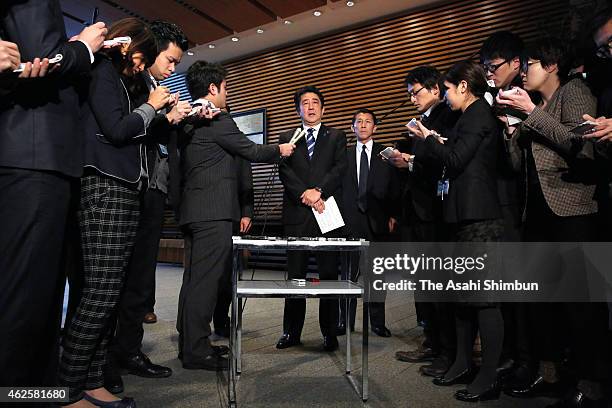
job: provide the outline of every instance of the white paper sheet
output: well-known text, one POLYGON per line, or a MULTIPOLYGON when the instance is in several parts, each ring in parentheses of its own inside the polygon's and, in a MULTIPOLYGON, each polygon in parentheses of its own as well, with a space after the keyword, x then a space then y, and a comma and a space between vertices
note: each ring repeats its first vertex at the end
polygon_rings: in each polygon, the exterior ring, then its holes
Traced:
POLYGON ((342 217, 338 206, 334 197, 333 196, 328 198, 325 202, 325 210, 320 214, 313 208, 312 210, 314 214, 320 229, 323 234, 341 227, 345 225, 344 221, 342 217))

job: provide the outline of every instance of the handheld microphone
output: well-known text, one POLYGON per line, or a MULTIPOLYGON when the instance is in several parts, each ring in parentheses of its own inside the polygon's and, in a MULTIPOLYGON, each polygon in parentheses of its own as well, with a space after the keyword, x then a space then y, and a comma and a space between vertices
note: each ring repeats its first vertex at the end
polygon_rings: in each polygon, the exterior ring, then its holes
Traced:
POLYGON ((306 135, 306 131, 304 129, 300 128, 296 128, 296 129, 290 141, 288 142, 295 145, 295 144, 306 135))

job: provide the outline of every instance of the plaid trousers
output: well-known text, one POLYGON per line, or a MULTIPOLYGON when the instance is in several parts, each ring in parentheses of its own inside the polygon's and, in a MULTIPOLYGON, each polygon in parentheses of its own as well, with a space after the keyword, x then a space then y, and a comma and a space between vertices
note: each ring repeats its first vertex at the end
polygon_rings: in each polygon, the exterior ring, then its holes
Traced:
POLYGON ((103 369, 106 361, 107 346, 112 334, 110 330, 122 287, 126 268, 131 254, 139 219, 139 194, 137 189, 117 180, 97 174, 84 176, 81 180, 81 191, 80 206, 78 214, 83 257, 84 281, 82 297, 76 312, 63 339, 63 350, 59 376, 61 386, 69 386, 69 401, 75 402, 81 399, 84 391, 103 387, 104 383, 103 369))

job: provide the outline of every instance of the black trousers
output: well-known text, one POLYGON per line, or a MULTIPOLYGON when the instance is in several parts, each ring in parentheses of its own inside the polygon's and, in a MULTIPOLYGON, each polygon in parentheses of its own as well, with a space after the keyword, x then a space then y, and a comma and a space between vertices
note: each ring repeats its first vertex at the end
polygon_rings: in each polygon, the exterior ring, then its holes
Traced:
MULTIPOLYGON (((358 219, 347 219, 348 223, 348 235, 352 237, 366 239, 371 242, 378 241, 384 241, 384 237, 376 237, 370 226, 367 214, 361 213, 360 211, 352 215, 358 219)), ((381 327, 385 326, 385 302, 369 302, 369 314, 370 322, 373 327, 381 327)), ((353 282, 357 281, 360 270, 360 253, 356 252, 349 252, 350 261, 349 265, 345 265, 345 260, 342 261, 342 267, 349 267, 348 276, 353 282)), ((349 304, 349 325, 344 321, 346 305, 345 301, 340 301, 339 322, 353 328, 355 323, 357 299, 350 299, 349 304)))
MULTIPOLYGON (((306 309, 306 299, 285 299, 283 326, 283 331, 299 338, 303 328, 306 309)), ((319 308, 319 320, 321 332, 325 336, 335 336, 338 319, 338 299, 320 299, 319 308)), ((338 253, 329 251, 314 251, 320 280, 338 280, 338 253)), ((308 251, 287 251, 288 279, 303 279, 307 276, 308 256, 308 251)), ((285 225, 285 232, 287 236, 306 236, 310 237, 321 236, 321 232, 313 216, 308 218, 303 225, 285 225)), ((337 229, 324 236, 334 236, 341 233, 337 229)))
POLYGON ((212 350, 209 338, 211 332, 210 325, 215 307, 220 280, 230 268, 232 243, 232 220, 223 220, 192 223, 184 226, 183 230, 185 241, 185 269, 179 297, 179 305, 177 323, 177 329, 179 333, 179 350, 183 356, 183 362, 191 362, 211 354, 212 350))
POLYGON ((149 189, 142 195, 140 206, 140 217, 134 246, 127 271, 123 290, 118 310, 118 317, 113 349, 118 355, 129 356, 136 354, 140 351, 144 334, 143 323, 144 315, 151 310, 151 299, 155 299, 155 276, 159 246, 159 242, 161 235, 166 194, 156 189, 149 189))
MULTIPOLYGON (((228 270, 222 275, 219 286, 217 301, 213 315, 213 322, 215 329, 225 328, 229 329, 230 323, 230 317, 228 315, 232 300, 232 265, 230 261, 228 264, 228 270)), ((233 223, 233 234, 235 235, 239 234, 239 223, 233 223)))
MULTIPOLYGON (((425 345, 437 353, 445 356, 451 361, 455 359, 456 349, 455 308, 453 303, 449 302, 423 302, 415 301, 415 307, 417 314, 417 320, 424 323, 425 345)), ((403 242, 444 242, 450 239, 448 226, 441 221, 422 221, 415 217, 411 217, 400 225, 401 238, 403 242)))
MULTIPOLYGON (((522 339, 519 343, 533 348, 529 350, 524 350, 522 354, 529 355, 529 361, 561 361, 564 348, 569 347, 572 353, 574 365, 579 379, 604 381, 609 375, 605 366, 608 353, 607 339, 608 323, 607 303, 533 303, 526 306, 531 328, 532 339, 522 339)), ((531 196, 527 206, 527 215, 524 232, 524 240, 531 242, 589 242, 597 239, 595 214, 564 217, 555 215, 547 205, 540 189, 533 188, 530 192, 531 196)))
MULTIPOLYGON (((372 327, 381 327, 385 326, 385 302, 369 302, 369 314, 370 322, 372 327)), ((349 322, 348 326, 344 320, 345 316, 346 304, 343 300, 339 302, 339 322, 346 325, 347 327, 354 328, 355 324, 357 300, 353 298, 349 300, 349 322)), ((349 252, 350 260, 349 276, 352 282, 357 282, 359 275, 359 271, 360 253, 356 252, 349 252)), ((342 262, 344 268, 344 261, 343 263, 342 262)))
POLYGON ((63 288, 63 276, 60 265, 70 197, 70 185, 73 180, 55 173, 0 167, 0 252, 0 368, 0 386, 55 386, 59 345, 59 333, 63 288))

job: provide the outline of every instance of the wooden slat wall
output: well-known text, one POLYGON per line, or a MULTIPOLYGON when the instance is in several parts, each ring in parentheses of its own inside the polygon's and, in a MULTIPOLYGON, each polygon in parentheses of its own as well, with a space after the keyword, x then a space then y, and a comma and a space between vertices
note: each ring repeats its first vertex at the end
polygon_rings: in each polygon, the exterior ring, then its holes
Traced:
MULTIPOLYGON (((462 0, 445 2, 390 19, 225 64, 229 71, 228 84, 229 101, 234 111, 266 107, 268 114, 268 143, 277 143, 279 132, 296 127, 300 123, 293 106, 293 92, 301 86, 314 84, 323 91, 326 99, 324 121, 328 125, 346 130, 350 143, 354 143, 354 136, 350 132, 350 119, 357 108, 366 107, 374 110, 380 118, 408 97, 402 83, 407 70, 422 64, 431 64, 444 71, 454 62, 475 56, 483 40, 494 31, 509 29, 521 35, 525 41, 548 34, 557 34, 568 11, 568 0, 462 0)), ((256 204, 260 203, 255 224, 261 224, 266 213, 268 224, 276 225, 280 224, 282 186, 276 176, 268 197, 262 200, 260 196, 274 166, 257 164, 253 166, 256 204)), ((399 138, 404 124, 417 113, 409 103, 388 117, 378 126, 377 141, 388 144, 399 138)))

